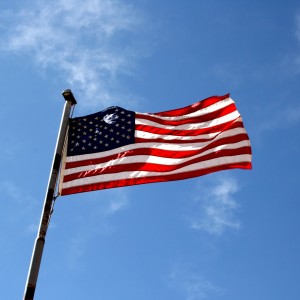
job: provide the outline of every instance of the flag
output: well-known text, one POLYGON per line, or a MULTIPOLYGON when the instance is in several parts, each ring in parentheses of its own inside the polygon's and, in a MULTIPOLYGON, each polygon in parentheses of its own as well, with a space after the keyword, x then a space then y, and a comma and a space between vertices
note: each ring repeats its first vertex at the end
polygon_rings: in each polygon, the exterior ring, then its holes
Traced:
POLYGON ((234 102, 229 95, 211 97, 186 107, 157 113, 140 113, 113 106, 94 114, 70 119, 67 142, 61 170, 60 194, 65 195, 102 189, 141 184, 186 179, 218 171, 235 168, 244 169, 251 169, 251 148, 249 138, 244 128, 241 116, 237 110, 234 102))

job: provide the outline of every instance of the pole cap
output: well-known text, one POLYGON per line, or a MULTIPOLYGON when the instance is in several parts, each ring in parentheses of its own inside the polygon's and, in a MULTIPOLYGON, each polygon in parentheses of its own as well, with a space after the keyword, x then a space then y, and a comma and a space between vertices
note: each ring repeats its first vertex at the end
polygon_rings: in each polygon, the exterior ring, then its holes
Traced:
POLYGON ((64 98, 66 101, 70 101, 72 104, 73 105, 77 104, 77 103, 76 99, 75 99, 73 94, 71 90, 69 89, 67 89, 63 91, 62 94, 64 98))

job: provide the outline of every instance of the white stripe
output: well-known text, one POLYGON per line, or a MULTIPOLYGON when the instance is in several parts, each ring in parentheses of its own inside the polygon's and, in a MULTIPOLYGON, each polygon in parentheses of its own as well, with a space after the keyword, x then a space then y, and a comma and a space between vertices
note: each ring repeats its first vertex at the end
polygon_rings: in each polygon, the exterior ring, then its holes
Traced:
POLYGON ((225 165, 231 163, 251 162, 251 155, 246 154, 242 155, 223 157, 205 161, 187 166, 180 169, 168 172, 149 172, 143 171, 125 172, 109 174, 101 175, 85 178, 83 178, 64 183, 63 182, 62 189, 70 188, 77 186, 87 185, 96 183, 113 181, 125 179, 136 178, 145 178, 153 176, 161 176, 177 174, 197 170, 202 170, 213 167, 225 165))
MULTIPOLYGON (((201 149, 212 142, 210 141, 205 141, 207 142, 197 143, 171 144, 165 143, 155 143, 151 142, 147 143, 137 143, 128 145, 111 150, 108 151, 82 155, 72 156, 67 157, 66 162, 74 162, 87 160, 92 159, 101 158, 112 155, 127 151, 129 151, 141 148, 154 148, 163 150, 174 151, 179 151, 196 150, 201 149)), ((214 141, 219 140, 217 139, 238 135, 236 134, 246 133, 245 128, 236 128, 234 129, 228 130, 221 133, 214 139, 214 141)))
POLYGON ((211 139, 220 134, 220 131, 218 132, 213 133, 209 134, 204 134, 193 136, 186 136, 168 135, 164 135, 147 132, 138 130, 136 130, 135 133, 135 137, 139 138, 148 139, 155 139, 160 138, 166 140, 174 140, 176 139, 181 140, 185 140, 204 139, 211 139))
POLYGON ((64 175, 68 175, 81 172, 91 172, 89 171, 105 168, 116 165, 130 164, 135 163, 151 163, 161 165, 165 165, 174 166, 189 161, 193 159, 198 158, 214 152, 226 149, 227 150, 231 150, 249 146, 249 140, 243 141, 233 144, 229 144, 218 146, 212 149, 207 150, 202 153, 191 156, 184 158, 164 158, 155 156, 147 155, 139 155, 120 158, 103 163, 99 164, 89 165, 64 170, 64 175))
POLYGON ((193 130, 198 129, 209 128, 213 126, 226 123, 226 122, 233 121, 240 117, 239 111, 235 111, 219 118, 216 118, 210 121, 208 121, 200 123, 186 124, 174 126, 160 124, 155 122, 143 119, 138 119, 137 117, 135 124, 138 125, 144 125, 171 130, 193 130))
POLYGON ((180 120, 188 118, 201 116, 218 110, 226 107, 230 105, 230 104, 234 104, 234 102, 231 98, 227 98, 222 100, 221 100, 218 102, 213 104, 208 107, 204 108, 188 114, 177 116, 170 117, 164 116, 160 116, 155 114, 147 113, 142 113, 136 112, 141 115, 146 115, 157 118, 157 119, 166 120, 180 120))
MULTIPOLYGON (((207 134, 203 134, 195 136, 187 136, 167 135, 163 135, 147 132, 136 130, 135 135, 138 138, 149 139, 149 143, 151 139, 155 139, 160 138, 166 141, 166 143, 170 140, 175 140, 190 141, 199 139, 210 140, 223 133, 220 131, 215 133, 207 134)), ((242 127, 238 128, 232 129, 230 130, 224 131, 222 132, 231 132, 231 131, 235 134, 245 133, 245 129, 242 127)))

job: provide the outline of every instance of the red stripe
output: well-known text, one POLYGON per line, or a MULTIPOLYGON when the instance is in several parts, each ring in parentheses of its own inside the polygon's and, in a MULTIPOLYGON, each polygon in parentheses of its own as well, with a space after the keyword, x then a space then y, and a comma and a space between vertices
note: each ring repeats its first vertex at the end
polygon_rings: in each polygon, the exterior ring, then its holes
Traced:
POLYGON ((203 134, 207 134, 224 131, 228 129, 239 128, 243 128, 243 123, 240 121, 233 120, 235 121, 230 121, 225 123, 205 128, 189 130, 180 130, 166 129, 152 126, 136 124, 135 129, 141 131, 157 134, 165 135, 186 136, 195 136, 203 134))
POLYGON ((158 124, 165 125, 177 126, 185 124, 192 124, 210 121, 219 118, 235 111, 236 111, 236 107, 233 103, 229 105, 218 110, 199 116, 192 117, 178 120, 171 120, 161 119, 153 115, 142 114, 136 113, 136 118, 139 119, 149 120, 158 124))
POLYGON ((238 168, 243 169, 251 169, 252 167, 251 162, 241 162, 239 163, 227 164, 209 168, 202 170, 198 170, 170 175, 161 176, 157 176, 142 178, 132 178, 114 181, 96 183, 68 188, 62 190, 61 195, 66 195, 76 193, 92 191, 101 189, 105 189, 126 186, 142 184, 158 182, 162 182, 186 179, 204 175, 215 172, 225 170, 238 168))
POLYGON ((182 144, 193 143, 197 143, 206 142, 213 139, 215 137, 213 137, 209 139, 198 139, 186 140, 178 139, 168 140, 161 138, 153 138, 149 139, 145 138, 135 138, 135 142, 138 143, 147 143, 151 142, 153 143, 170 144, 182 144))
POLYGON ((154 115, 164 116, 169 117, 185 115, 202 109, 211 106, 211 105, 216 103, 227 98, 229 98, 229 94, 222 96, 213 96, 200 101, 194 104, 181 108, 162 112, 154 113, 154 115))

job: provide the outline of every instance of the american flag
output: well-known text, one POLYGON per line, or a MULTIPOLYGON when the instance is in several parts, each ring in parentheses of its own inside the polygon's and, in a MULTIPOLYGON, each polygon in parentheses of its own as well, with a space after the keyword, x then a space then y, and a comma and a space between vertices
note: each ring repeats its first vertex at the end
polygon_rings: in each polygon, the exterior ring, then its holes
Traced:
POLYGON ((251 148, 249 138, 244 128, 241 116, 237 110, 234 102, 229 95, 211 97, 183 108, 157 113, 140 113, 128 110, 115 106, 91 115, 70 119, 66 150, 61 171, 60 194, 65 195, 102 189, 141 184, 186 179, 218 171, 235 168, 246 169, 251 169, 251 148))

